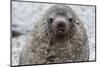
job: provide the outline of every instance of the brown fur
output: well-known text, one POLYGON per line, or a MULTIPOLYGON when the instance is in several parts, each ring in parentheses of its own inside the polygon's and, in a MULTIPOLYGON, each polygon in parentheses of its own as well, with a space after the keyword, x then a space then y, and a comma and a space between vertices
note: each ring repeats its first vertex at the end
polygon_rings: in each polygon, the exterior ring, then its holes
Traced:
POLYGON ((19 63, 20 65, 31 64, 40 64, 57 63, 72 62, 89 61, 89 48, 88 39, 85 28, 84 27, 84 26, 80 20, 70 7, 63 5, 55 5, 53 6, 46 11, 44 15, 40 20, 35 26, 32 33, 31 37, 23 49, 21 54, 20 56, 19 63), (59 33, 54 30, 57 28, 53 28, 56 26, 52 25, 55 24, 57 27, 57 25, 56 21, 58 22, 58 20, 56 20, 53 21, 55 22, 50 25, 48 20, 52 16, 53 19, 62 15, 65 15, 65 16, 64 17, 65 19, 63 20, 60 17, 59 21, 62 20, 60 21, 64 21, 65 20, 64 25, 67 26, 62 29, 66 30, 68 30, 63 33, 66 35, 62 36, 64 34, 61 34, 61 37, 55 34, 54 35, 55 31, 57 34, 59 33), (71 18, 73 18, 73 20, 68 21, 67 24, 65 23, 67 20, 66 19, 70 19, 71 18), (54 15, 56 14, 59 15, 59 16, 54 15), (60 12, 61 14, 58 13, 60 12), (66 13, 67 13, 66 15, 65 14, 66 13))

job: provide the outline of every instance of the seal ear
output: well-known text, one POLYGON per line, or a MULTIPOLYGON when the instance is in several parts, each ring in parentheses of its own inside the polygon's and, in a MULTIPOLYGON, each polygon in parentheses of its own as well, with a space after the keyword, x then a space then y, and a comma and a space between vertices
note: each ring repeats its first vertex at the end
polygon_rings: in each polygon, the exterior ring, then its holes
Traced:
POLYGON ((75 17, 75 22, 78 26, 80 24, 78 19, 77 21, 77 18, 79 17, 75 17))
POLYGON ((79 25, 80 23, 76 21, 76 24, 79 25))

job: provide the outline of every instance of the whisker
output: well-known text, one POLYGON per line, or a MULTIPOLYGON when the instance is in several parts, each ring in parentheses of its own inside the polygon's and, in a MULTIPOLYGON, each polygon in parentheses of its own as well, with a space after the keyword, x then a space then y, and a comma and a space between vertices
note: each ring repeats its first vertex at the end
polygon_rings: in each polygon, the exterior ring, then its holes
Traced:
POLYGON ((41 37, 39 38, 43 38, 48 32, 50 32, 51 29, 48 30, 42 33, 41 37))
POLYGON ((78 40, 81 45, 82 43, 81 39, 80 39, 78 34, 75 32, 71 30, 71 33, 73 33, 76 40, 78 40))
POLYGON ((48 46, 52 38, 53 34, 53 31, 50 36, 50 39, 48 39, 48 46))
POLYGON ((50 34, 49 36, 49 32, 51 29, 47 30, 46 32, 42 33, 42 35, 37 39, 40 41, 46 38, 43 37, 45 37, 49 38, 50 34), (46 37, 47 32, 48 34, 46 37))

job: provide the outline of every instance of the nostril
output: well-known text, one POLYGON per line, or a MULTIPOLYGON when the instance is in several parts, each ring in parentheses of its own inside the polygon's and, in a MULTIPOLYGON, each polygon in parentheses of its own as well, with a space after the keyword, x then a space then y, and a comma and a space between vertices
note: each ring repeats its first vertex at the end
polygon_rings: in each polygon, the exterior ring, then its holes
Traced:
POLYGON ((58 23, 58 27, 64 27, 66 25, 63 23, 58 23))

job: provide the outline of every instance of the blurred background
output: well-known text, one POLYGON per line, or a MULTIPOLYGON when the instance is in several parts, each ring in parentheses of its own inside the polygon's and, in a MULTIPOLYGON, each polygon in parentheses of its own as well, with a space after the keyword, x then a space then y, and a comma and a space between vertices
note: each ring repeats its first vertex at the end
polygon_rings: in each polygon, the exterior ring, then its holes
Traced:
MULTIPOLYGON (((55 5, 53 4, 41 3, 27 2, 23 2, 13 1, 12 4, 12 16, 11 14, 12 19, 12 23, 11 24, 12 28, 11 32, 12 30, 12 49, 11 47, 12 51, 12 65, 18 65, 19 61, 19 57, 22 49, 24 45, 25 45, 27 40, 30 36, 30 34, 32 30, 33 27, 34 29, 34 26, 41 17, 50 6, 55 5)), ((77 15, 78 15, 81 20, 82 20, 87 32, 89 40, 90 50, 90 61, 96 60, 95 59, 95 7, 93 6, 87 6, 71 5, 67 5, 72 8, 77 15)))

